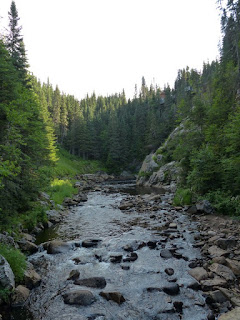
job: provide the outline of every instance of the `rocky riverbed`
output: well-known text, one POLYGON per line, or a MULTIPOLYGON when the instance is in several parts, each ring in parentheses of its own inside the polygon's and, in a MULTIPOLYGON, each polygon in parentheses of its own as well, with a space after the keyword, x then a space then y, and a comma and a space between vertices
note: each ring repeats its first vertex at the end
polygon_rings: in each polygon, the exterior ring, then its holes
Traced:
POLYGON ((239 222, 212 215, 205 215, 201 212, 187 213, 187 208, 176 207, 172 206, 172 194, 163 190, 152 193, 129 195, 129 189, 134 191, 133 186, 106 184, 86 183, 87 180, 81 180, 78 185, 79 195, 73 204, 69 198, 65 204, 70 210, 62 210, 60 215, 56 211, 49 212, 49 221, 55 225, 37 239, 45 239, 43 244, 38 244, 38 251, 30 256, 29 260, 39 278, 26 299, 25 304, 32 313, 24 318, 30 320, 78 319, 115 320, 127 319, 131 320, 166 319, 205 320, 218 319, 239 319, 240 294, 239 287, 240 267, 239 222), (45 242, 47 236, 51 240, 45 242))

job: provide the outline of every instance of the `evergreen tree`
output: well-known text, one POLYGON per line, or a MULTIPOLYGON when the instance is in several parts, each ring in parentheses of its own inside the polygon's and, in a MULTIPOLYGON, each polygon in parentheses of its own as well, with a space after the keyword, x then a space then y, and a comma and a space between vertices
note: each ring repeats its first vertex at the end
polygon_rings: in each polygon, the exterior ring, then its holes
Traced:
POLYGON ((21 81, 24 85, 28 84, 27 74, 27 70, 28 66, 26 54, 25 47, 21 33, 22 27, 18 25, 19 23, 20 18, 18 16, 18 12, 16 6, 15 1, 12 1, 9 13, 8 12, 9 18, 9 31, 7 37, 7 47, 9 51, 12 58, 13 64, 17 71, 18 71, 19 77, 21 81))

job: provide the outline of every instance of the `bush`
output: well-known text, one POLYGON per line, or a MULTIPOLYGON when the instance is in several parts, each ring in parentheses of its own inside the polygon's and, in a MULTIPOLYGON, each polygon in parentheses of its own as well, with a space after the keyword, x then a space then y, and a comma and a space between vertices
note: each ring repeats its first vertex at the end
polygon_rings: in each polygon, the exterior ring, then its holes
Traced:
POLYGON ((191 190, 189 189, 177 189, 177 190, 174 197, 173 202, 175 206, 179 206, 188 205, 192 204, 192 199, 193 195, 191 190))
POLYGON ((31 230, 40 222, 45 222, 47 221, 46 210, 43 206, 38 203, 34 203, 31 209, 25 213, 21 217, 21 221, 25 229, 31 230))
POLYGON ((239 196, 234 197, 229 193, 231 192, 225 192, 221 190, 215 190, 217 191, 210 192, 205 195, 205 198, 210 201, 212 205, 213 205, 217 212, 225 215, 236 216, 240 216, 240 200, 239 196))
POLYGON ((15 281, 18 282, 22 281, 24 276, 24 272, 26 269, 26 258, 20 251, 20 250, 14 248, 6 245, 0 244, 0 253, 8 262, 13 272, 15 277, 15 281))

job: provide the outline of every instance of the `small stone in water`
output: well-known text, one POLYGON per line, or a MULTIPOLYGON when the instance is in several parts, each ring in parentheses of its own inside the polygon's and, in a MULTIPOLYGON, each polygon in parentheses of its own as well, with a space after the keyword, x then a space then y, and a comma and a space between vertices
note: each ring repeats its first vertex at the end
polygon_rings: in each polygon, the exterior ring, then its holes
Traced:
POLYGON ((178 284, 174 283, 175 284, 171 284, 167 286, 163 287, 163 291, 168 294, 171 295, 177 295, 179 292, 180 291, 179 286, 178 284))
POLYGON ((172 258, 172 253, 167 249, 163 249, 162 251, 161 249, 160 255, 161 257, 167 259, 172 258))
POLYGON ((174 273, 174 269, 170 268, 166 268, 165 271, 165 273, 169 275, 170 276, 172 276, 174 273))
POLYGON ((183 308, 183 302, 179 301, 176 301, 173 303, 174 307, 178 313, 181 313, 183 308))
POLYGON ((79 278, 80 274, 81 273, 77 270, 72 270, 69 275, 69 276, 67 280, 75 280, 79 278))

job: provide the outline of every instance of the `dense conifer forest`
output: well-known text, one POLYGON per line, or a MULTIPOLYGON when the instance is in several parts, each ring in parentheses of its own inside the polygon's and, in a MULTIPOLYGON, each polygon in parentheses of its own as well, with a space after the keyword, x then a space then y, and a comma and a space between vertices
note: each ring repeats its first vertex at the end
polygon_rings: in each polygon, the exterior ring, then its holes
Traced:
POLYGON ((9 12, 9 26, 7 35, 1 35, 0 46, 0 210, 1 221, 31 209, 40 191, 48 186, 52 178, 50 170, 57 161, 57 147, 61 146, 71 154, 87 160, 100 160, 109 171, 118 174, 125 170, 136 173, 145 156, 159 147, 177 125, 184 122, 187 129, 184 137, 170 150, 166 151, 166 160, 179 160, 182 170, 181 187, 188 188, 196 195, 207 196, 217 203, 230 205, 230 213, 240 214, 239 196, 240 192, 240 82, 240 1, 228 0, 226 4, 218 3, 222 18, 222 31, 223 35, 219 61, 204 62, 202 71, 186 68, 178 72, 173 89, 168 86, 161 88, 146 83, 144 76, 140 88, 135 87, 135 96, 127 100, 124 91, 105 97, 92 94, 79 101, 74 96, 63 93, 57 85, 54 89, 50 82, 42 83, 34 76, 30 74, 17 9, 13 0, 9 12))

